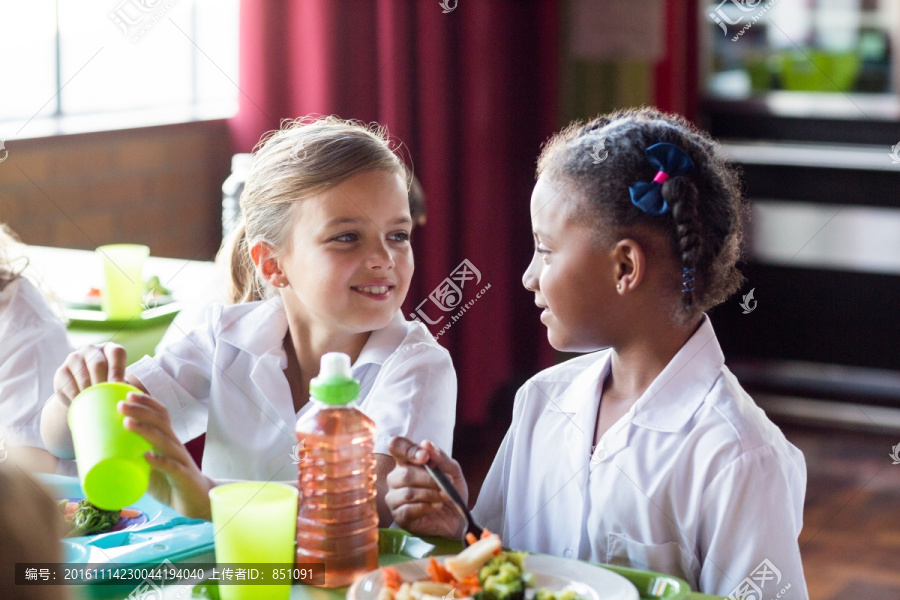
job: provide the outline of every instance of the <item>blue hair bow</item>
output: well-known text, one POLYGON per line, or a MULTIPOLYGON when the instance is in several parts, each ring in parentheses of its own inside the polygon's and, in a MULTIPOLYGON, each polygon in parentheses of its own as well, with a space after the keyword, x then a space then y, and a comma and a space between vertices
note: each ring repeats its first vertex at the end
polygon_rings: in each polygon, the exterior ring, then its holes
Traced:
POLYGON ((659 170, 653 180, 649 182, 641 181, 629 186, 631 201, 634 205, 646 214, 656 216, 668 213, 670 208, 662 194, 662 187, 665 181, 672 177, 685 175, 693 169, 694 164, 685 152, 676 145, 668 143, 658 143, 647 147, 646 154, 649 162, 659 170))

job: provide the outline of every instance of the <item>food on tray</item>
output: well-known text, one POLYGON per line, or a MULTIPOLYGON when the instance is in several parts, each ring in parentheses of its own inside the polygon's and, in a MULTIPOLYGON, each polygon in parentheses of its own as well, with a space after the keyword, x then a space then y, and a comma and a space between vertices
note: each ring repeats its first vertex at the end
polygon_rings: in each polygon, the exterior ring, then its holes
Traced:
POLYGON ((65 513, 66 524, 71 527, 65 537, 76 537, 108 532, 117 524, 120 518, 134 518, 140 515, 140 511, 133 509, 124 509, 120 511, 109 511, 98 508, 93 505, 86 499, 76 502, 63 499, 58 502, 59 506, 65 513))
MULTIPOLYGON (((406 582, 395 568, 387 567, 381 569, 384 585, 378 596, 378 600, 441 600, 471 598, 475 600, 525 600, 526 589, 533 587, 534 576, 525 570, 526 553, 502 551, 500 537, 485 530, 483 537, 455 556, 446 558, 442 564, 432 557, 426 570, 429 579, 406 582)), ((557 592, 541 589, 535 594, 535 600, 584 600, 572 590, 564 590, 557 592)))
POLYGON ((145 282, 145 292, 152 292, 153 296, 156 297, 171 296, 171 291, 162 284, 158 276, 154 275, 145 282))

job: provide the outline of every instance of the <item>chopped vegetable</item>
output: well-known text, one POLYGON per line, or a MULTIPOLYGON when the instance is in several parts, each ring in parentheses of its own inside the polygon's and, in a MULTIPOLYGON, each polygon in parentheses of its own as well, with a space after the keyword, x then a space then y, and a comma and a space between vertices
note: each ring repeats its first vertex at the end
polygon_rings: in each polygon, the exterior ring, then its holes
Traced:
POLYGON ((444 562, 447 569, 457 580, 461 580, 473 573, 477 573, 494 555, 501 551, 502 543, 498 535, 493 535, 479 541, 465 549, 456 556, 449 558, 444 562))
POLYGON ((571 589, 567 588, 557 592, 553 592, 543 589, 538 590, 535 596, 535 600, 585 600, 578 593, 571 589))
POLYGON ((504 552, 493 557, 479 571, 478 580, 483 590, 475 594, 476 600, 524 600, 525 590, 531 582, 531 575, 526 573, 524 567, 524 560, 525 554, 520 552, 504 552))
POLYGON ((171 291, 162 284, 158 276, 154 275, 145 282, 145 291, 153 292, 154 297, 171 295, 171 291))
POLYGON ((384 567, 381 569, 385 584, 385 587, 395 591, 399 589, 402 583, 402 578, 400 574, 396 569, 388 567, 384 567))
POLYGON ((65 537, 75 537, 108 532, 120 520, 120 511, 109 511, 98 508, 91 504, 88 500, 84 499, 77 503, 60 500, 59 505, 66 515, 66 520, 72 527, 65 537))

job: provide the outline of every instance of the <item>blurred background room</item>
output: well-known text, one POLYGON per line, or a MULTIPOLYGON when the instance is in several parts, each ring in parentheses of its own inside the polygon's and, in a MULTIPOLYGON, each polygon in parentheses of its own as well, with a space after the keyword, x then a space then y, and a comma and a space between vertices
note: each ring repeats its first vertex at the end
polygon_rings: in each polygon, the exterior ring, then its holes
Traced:
MULTIPOLYGON (((566 123, 619 108, 646 105, 681 113, 713 134, 743 173, 744 190, 751 203, 742 291, 710 313, 731 370, 807 459, 809 475, 801 548, 812 598, 900 599, 900 521, 895 514, 900 495, 900 322, 896 310, 900 279, 900 0, 131 0, 0 0, 0 217, 24 242, 29 274, 58 299, 62 311, 76 310, 100 277, 87 252, 107 243, 147 244, 158 263, 147 263, 174 300, 186 303, 216 282, 211 262, 235 217, 243 172, 259 137, 285 120, 311 114, 331 114, 386 125, 421 184, 422 215, 413 236, 417 269, 403 312, 424 321, 435 335, 451 321, 431 296, 436 287, 466 268, 477 277, 459 284, 459 307, 490 286, 438 340, 451 352, 460 379, 455 452, 468 476, 473 500, 511 417, 514 391, 532 374, 562 359, 548 344, 531 295, 520 284, 533 249, 528 205, 540 143, 566 123)), ((68 312, 71 343, 110 340, 132 346, 131 361, 152 350, 167 326, 165 318, 143 331, 111 330, 68 312)))

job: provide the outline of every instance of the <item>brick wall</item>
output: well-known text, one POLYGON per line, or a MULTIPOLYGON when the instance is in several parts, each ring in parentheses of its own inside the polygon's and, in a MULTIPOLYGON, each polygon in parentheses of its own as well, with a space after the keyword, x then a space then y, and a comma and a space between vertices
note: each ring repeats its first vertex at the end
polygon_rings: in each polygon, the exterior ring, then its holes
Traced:
POLYGON ((221 185, 230 170, 230 144, 226 121, 207 121, 146 128, 8 141, 6 145, 9 155, 0 165, 0 222, 6 222, 28 244, 90 249, 102 244, 122 242, 147 244, 155 256, 211 259, 221 241, 221 185))

